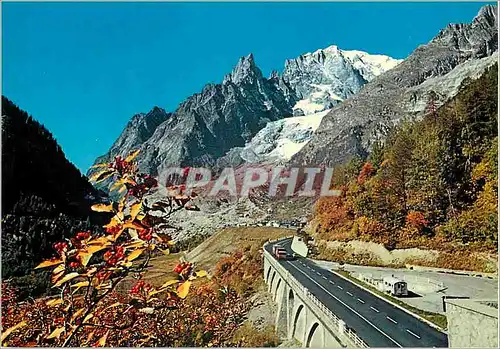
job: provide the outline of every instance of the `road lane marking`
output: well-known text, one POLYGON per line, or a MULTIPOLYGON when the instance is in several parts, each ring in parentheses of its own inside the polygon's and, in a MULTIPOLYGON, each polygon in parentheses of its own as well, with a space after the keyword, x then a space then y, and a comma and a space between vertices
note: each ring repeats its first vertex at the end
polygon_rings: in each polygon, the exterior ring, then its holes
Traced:
POLYGON ((419 339, 420 339, 422 338, 408 329, 406 329, 406 331, 415 337, 419 339))
POLYGON ((321 276, 321 275, 318 271, 317 273, 316 271, 317 275, 321 276))
POLYGON ((397 321, 396 321, 391 318, 387 316, 386 317, 387 319, 396 324, 397 324, 397 321))
POLYGON ((337 287, 340 289, 344 289, 342 287, 338 285, 337 287))
POLYGON ((379 310, 371 306, 370 308, 376 312, 377 312, 378 314, 379 310))
POLYGON ((397 342, 384 332, 359 313, 354 309, 337 297, 330 292, 320 284, 309 276, 308 274, 298 268, 294 265, 288 261, 285 262, 287 262, 293 267, 297 270, 303 274, 310 280, 322 289, 328 294, 352 312, 354 313, 370 325, 376 330, 387 338, 399 347, 403 346, 397 342))
POLYGON ((331 284, 335 284, 333 281, 329 280, 329 281, 331 284))
POLYGON ((366 302, 362 300, 363 299, 357 298, 358 301, 363 304, 366 302))
POLYGON ((326 280, 328 279, 324 276, 321 277, 326 280))
POLYGON ((351 296, 353 296, 353 294, 347 291, 346 293, 351 296))

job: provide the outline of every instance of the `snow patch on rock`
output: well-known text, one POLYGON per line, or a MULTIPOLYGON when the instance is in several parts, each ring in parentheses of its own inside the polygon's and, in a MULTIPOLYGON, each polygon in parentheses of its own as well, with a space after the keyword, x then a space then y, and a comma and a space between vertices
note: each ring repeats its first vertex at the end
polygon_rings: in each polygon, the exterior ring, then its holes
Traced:
POLYGON ((245 145, 241 151, 240 156, 248 163, 280 163, 288 160, 305 146, 319 126, 323 117, 330 111, 324 109, 323 111, 303 116, 291 117, 268 123, 263 129, 259 131, 253 139, 245 145))

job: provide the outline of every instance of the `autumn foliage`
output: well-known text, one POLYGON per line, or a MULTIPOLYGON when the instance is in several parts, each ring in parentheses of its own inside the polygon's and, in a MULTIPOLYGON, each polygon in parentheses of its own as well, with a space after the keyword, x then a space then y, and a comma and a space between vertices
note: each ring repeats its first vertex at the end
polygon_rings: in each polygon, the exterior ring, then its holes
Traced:
MULTIPOLYGON (((391 133, 384 144, 376 143, 368 159, 355 158, 349 163, 336 169, 333 178, 333 188, 343 190, 340 197, 324 197, 317 202, 314 219, 319 239, 348 241, 353 240, 371 241, 383 244, 389 249, 413 247, 425 247, 442 250, 453 251, 465 247, 470 251, 476 250, 496 252, 498 239, 497 224, 497 172, 498 168, 497 159, 497 67, 493 66, 481 77, 462 86, 457 96, 437 110, 431 106, 430 111, 422 120, 404 123, 391 133)), ((457 266, 448 260, 443 260, 443 266, 457 266)))
POLYGON ((259 288, 262 272, 262 252, 260 247, 246 247, 219 261, 211 275, 187 261, 180 261, 172 270, 177 277, 155 287, 144 276, 151 258, 158 254, 168 253, 174 246, 169 236, 162 233, 163 226, 173 226, 169 221, 170 213, 178 209, 193 209, 192 200, 174 186, 168 188, 170 194, 155 201, 148 200, 158 186, 154 178, 138 174, 133 160, 135 153, 124 159, 117 157, 113 163, 101 165, 93 180, 101 181, 114 177, 112 188, 123 195, 118 202, 94 205, 93 210, 109 215, 109 223, 105 225, 101 234, 95 236, 89 232, 78 232, 74 237, 54 244, 54 257, 40 264, 37 269, 50 269, 53 288, 58 290, 58 296, 18 301, 15 287, 8 282, 2 282, 2 344, 12 346, 104 346, 111 347, 160 346, 164 347, 225 346, 250 346, 277 345, 278 340, 271 329, 260 331, 248 324, 242 326, 251 304, 247 298, 259 288))
POLYGON ((11 301, 8 286, 2 290, 2 329, 2 345, 107 346, 111 343, 119 345, 119 340, 126 340, 126 346, 139 345, 148 341, 148 328, 144 327, 131 338, 123 337, 121 332, 141 326, 137 314, 153 314, 159 309, 167 309, 187 295, 194 279, 206 276, 206 271, 196 271, 191 264, 180 264, 175 271, 178 275, 177 279, 169 281, 159 287, 150 286, 141 279, 154 253, 169 253, 169 249, 173 244, 169 236, 162 233, 163 227, 170 227, 169 217, 174 210, 196 208, 189 203, 192 198, 179 193, 176 187, 169 188, 169 194, 147 204, 145 198, 159 188, 154 177, 138 173, 134 159, 139 152, 134 152, 125 158, 117 157, 112 163, 96 165, 100 170, 90 179, 96 183, 111 178, 114 183, 111 189, 121 194, 119 201, 94 205, 92 210, 110 215, 110 220, 101 233, 79 232, 69 239, 54 244, 54 257, 41 263, 35 269, 50 268, 52 287, 58 290, 58 295, 49 299, 38 300, 33 303, 27 302, 18 306, 15 313, 5 307, 11 301), (125 278, 138 280, 128 296, 120 296, 113 290, 125 278), (117 317, 117 313, 129 315, 117 317))
MULTIPOLYGON (((248 301, 248 297, 258 285, 262 271, 261 250, 244 248, 221 260, 216 267, 210 279, 203 278, 194 280, 190 285, 189 297, 181 298, 173 292, 167 297, 158 297, 149 301, 147 307, 137 306, 145 303, 153 287, 142 280, 137 280, 128 293, 112 292, 95 308, 94 326, 84 326, 74 339, 81 346, 95 346, 103 344, 107 346, 160 346, 165 347, 220 346, 259 346, 277 344, 278 340, 271 329, 264 331, 255 330, 249 325, 241 326, 251 305, 248 301)), ((5 298, 2 316, 4 326, 14 329, 8 337, 10 346, 40 345, 58 345, 63 338, 39 339, 59 323, 53 324, 54 320, 64 318, 65 311, 63 303, 52 304, 49 299, 40 299, 16 304, 15 293, 8 284, 4 282, 2 294, 5 298), (29 327, 21 322, 21 327, 13 328, 21 319, 31 319, 29 327)), ((193 268, 189 263, 179 263, 174 269, 181 274, 193 268)), ((178 281, 173 279, 170 283, 178 281)), ((199 275, 204 275, 203 271, 199 275)))

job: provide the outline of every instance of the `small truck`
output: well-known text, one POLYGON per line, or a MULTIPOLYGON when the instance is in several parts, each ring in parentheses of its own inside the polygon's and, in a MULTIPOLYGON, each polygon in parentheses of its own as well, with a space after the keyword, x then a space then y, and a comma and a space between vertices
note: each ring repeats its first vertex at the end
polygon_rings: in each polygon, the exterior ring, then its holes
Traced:
POLYGON ((274 255, 276 259, 280 260, 281 259, 287 259, 288 254, 287 254, 286 250, 282 246, 276 245, 274 245, 273 248, 273 255, 274 255))

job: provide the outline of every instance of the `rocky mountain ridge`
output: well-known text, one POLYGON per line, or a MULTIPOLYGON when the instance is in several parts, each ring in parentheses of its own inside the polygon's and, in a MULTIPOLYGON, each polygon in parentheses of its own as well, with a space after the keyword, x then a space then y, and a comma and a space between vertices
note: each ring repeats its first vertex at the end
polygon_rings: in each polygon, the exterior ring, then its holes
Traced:
POLYGON ((356 93, 368 82, 380 74, 393 68, 402 61, 383 55, 373 55, 360 51, 349 51, 340 49, 335 44, 326 48, 304 54, 295 59, 286 60, 282 76, 291 86, 302 100, 293 108, 297 110, 296 115, 319 112, 330 108, 356 93))
MULTIPOLYGON (((268 124, 295 115, 302 115, 325 110, 339 100, 356 92, 370 79, 395 65, 398 61, 386 56, 372 55, 359 51, 342 51, 334 45, 324 50, 319 50, 313 54, 305 54, 294 60, 287 61, 283 75, 273 71, 269 78, 265 78, 256 64, 252 54, 241 58, 230 74, 226 74, 221 84, 208 84, 198 93, 191 96, 172 113, 168 113, 158 107, 146 114, 138 114, 129 122, 120 136, 107 153, 97 159, 96 163, 107 161, 118 155, 122 156, 137 148, 142 149, 138 158, 140 170, 157 175, 166 167, 191 165, 219 167, 222 163, 232 165, 247 161, 239 157, 239 149, 248 148, 254 136, 268 124), (310 79, 297 79, 298 71, 306 72, 310 79), (346 77, 345 82, 339 77, 346 77), (332 96, 333 90, 338 95, 332 96)), ((307 131, 309 139, 313 131, 307 131)), ((301 147, 296 146, 294 154, 301 147)), ((290 156, 279 160, 287 160, 290 156)))
MULTIPOLYGON (((425 105, 429 100, 428 94, 415 93, 437 89, 448 77, 456 87, 467 77, 475 76, 498 59, 497 34, 498 27, 496 7, 489 5, 482 8, 472 22, 467 24, 450 24, 426 45, 419 46, 409 57, 392 69, 377 77, 367 84, 355 95, 336 106, 325 116, 311 139, 291 160, 290 165, 313 165, 322 164, 333 166, 346 162, 355 156, 365 157, 374 142, 384 139, 389 130, 406 118, 415 116, 414 104, 425 105), (461 70, 461 74, 456 73, 456 69, 461 70), (435 87, 431 86, 435 82, 435 87)), ((435 102, 437 106, 442 105, 450 95, 451 90, 435 102)))
POLYGON ((256 162, 289 163, 295 165, 337 164, 346 162, 354 156, 366 157, 375 141, 384 139, 390 129, 406 118, 412 118, 424 113, 430 94, 436 94, 438 106, 454 95, 464 79, 476 77, 496 60, 497 27, 496 6, 484 6, 471 23, 449 25, 438 33, 428 44, 419 46, 409 57, 402 61, 381 55, 372 55, 359 51, 348 51, 332 46, 286 61, 283 73, 273 72, 269 78, 264 77, 251 54, 241 58, 230 74, 226 75, 220 84, 209 84, 185 101, 172 113, 162 112, 160 117, 151 121, 151 132, 136 132, 136 126, 129 124, 107 154, 97 159, 97 163, 118 155, 124 155, 134 148, 142 149, 138 159, 141 170, 155 175, 170 166, 204 166, 218 168, 256 162), (281 119, 298 116, 302 123, 286 122, 281 119), (319 124, 317 113, 331 109, 319 124), (304 115, 316 115, 315 121, 300 117, 304 115))
POLYGON ((139 138, 134 127, 127 127, 108 153, 96 161, 107 160, 117 155, 123 155, 138 147, 142 150, 138 160, 141 170, 154 174, 160 173, 163 167, 184 165, 212 166, 218 158, 235 146, 242 146, 266 124, 292 114, 292 106, 295 102, 296 96, 285 81, 279 77, 264 78, 260 70, 255 64, 253 54, 241 58, 231 73, 226 76, 221 84, 207 84, 201 92, 193 95, 185 101, 171 114, 164 113, 163 120, 155 128, 153 133, 142 142, 137 142, 139 138))

